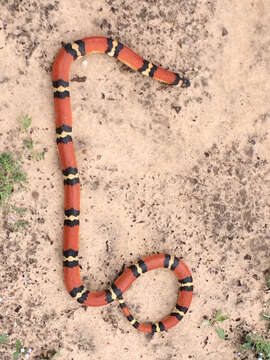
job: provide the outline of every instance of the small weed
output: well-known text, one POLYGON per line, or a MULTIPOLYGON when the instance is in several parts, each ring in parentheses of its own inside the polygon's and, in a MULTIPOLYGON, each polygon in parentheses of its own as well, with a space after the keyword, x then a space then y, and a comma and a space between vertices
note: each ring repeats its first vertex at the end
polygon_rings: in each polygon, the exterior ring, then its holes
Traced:
POLYGON ((25 229, 28 227, 29 223, 27 220, 24 220, 24 217, 27 211, 27 208, 22 207, 18 207, 14 205, 11 205, 7 203, 6 202, 3 206, 3 212, 4 225, 3 223, 4 228, 11 232, 15 232, 20 230, 25 229))
POLYGON ((28 131, 32 123, 32 118, 30 117, 26 114, 27 115, 23 115, 17 118, 18 121, 20 126, 19 129, 21 132, 28 133, 27 136, 28 137, 23 140, 24 147, 30 152, 31 157, 37 161, 44 159, 45 155, 45 151, 37 152, 39 151, 34 150, 34 142, 31 137, 28 131))
POLYGON ((27 348, 23 347, 23 346, 20 340, 17 339, 15 343, 15 346, 16 350, 13 354, 13 359, 16 360, 20 358, 21 356, 25 356, 28 359, 32 350, 31 348, 27 348))
POLYGON ((224 330, 218 327, 216 327, 216 331, 220 338, 224 340, 226 339, 226 335, 224 331, 224 330))
POLYGON ((229 315, 223 315, 221 311, 217 311, 214 317, 211 319, 203 321, 202 325, 205 326, 212 326, 217 322, 222 322, 228 319, 229 319, 229 315))
POLYGON ((213 323, 218 322, 222 322, 230 318, 229 317, 229 316, 225 314, 224 316, 221 312, 222 311, 218 311, 215 316, 213 320, 212 319, 213 323))
POLYGON ((26 175, 21 169, 21 161, 14 159, 13 153, 2 153, 0 156, 0 205, 7 201, 14 189, 15 184, 19 184, 22 185, 26 180, 26 175))
MULTIPOLYGON (((229 319, 229 315, 223 315, 221 311, 217 311, 213 318, 211 319, 205 320, 202 322, 202 326, 213 326, 218 322, 222 322, 228 319, 229 319)), ((219 327, 214 328, 221 339, 225 340, 227 336, 224 331, 224 330, 219 327)))
POLYGON ((30 117, 26 114, 27 115, 22 115, 17 118, 17 120, 19 123, 20 127, 20 131, 27 132, 27 129, 31 126, 32 122, 32 118, 30 117))
POLYGON ((28 359, 29 359, 32 349, 30 348, 24 347, 19 339, 16 339, 15 344, 10 344, 12 345, 7 344, 8 336, 7 334, 0 334, 0 344, 4 344, 7 346, 9 346, 14 349, 15 347, 15 351, 13 353, 13 359, 16 360, 20 358, 20 357, 24 357, 28 359))
POLYGON ((15 232, 26 229, 28 227, 29 223, 28 221, 23 219, 18 219, 17 221, 17 217, 9 214, 10 215, 7 215, 4 222, 4 226, 7 230, 11 232, 15 232))
POLYGON ((20 215, 25 213, 27 212, 27 208, 16 207, 15 205, 12 205, 8 208, 13 211, 20 215))
POLYGON ((29 150, 33 150, 33 140, 31 139, 25 139, 23 142, 25 147, 29 150))
POLYGON ((39 161, 40 160, 44 160, 45 158, 45 152, 43 151, 41 152, 33 152, 33 154, 32 154, 35 160, 39 161))
POLYGON ((270 343, 266 341, 260 336, 256 334, 247 334, 245 337, 245 341, 243 345, 242 346, 242 350, 248 350, 253 351, 254 355, 258 356, 258 359, 265 360, 270 360, 270 343))
POLYGON ((270 315, 268 314, 263 314, 265 313, 261 314, 261 316, 264 320, 269 321, 270 321, 270 315))
POLYGON ((6 342, 8 338, 8 335, 6 334, 0 334, 0 343, 2 343, 2 344, 6 342))
POLYGON ((15 229, 19 229, 21 228, 25 229, 29 224, 30 223, 26 220, 19 220, 15 222, 14 225, 15 229))

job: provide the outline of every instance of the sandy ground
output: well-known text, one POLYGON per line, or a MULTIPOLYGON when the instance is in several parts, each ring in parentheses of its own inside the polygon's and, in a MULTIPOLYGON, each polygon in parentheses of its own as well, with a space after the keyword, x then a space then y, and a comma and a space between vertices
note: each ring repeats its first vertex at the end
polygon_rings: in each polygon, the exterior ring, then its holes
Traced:
MULTIPOLYGON (((237 0, 125 1, 118 0, 68 1, 12 1, 0 0, 0 93, 0 151, 14 151, 23 155, 28 181, 27 190, 13 194, 12 205, 28 207, 25 216, 30 226, 12 232, 2 214, 1 235, 0 333, 9 333, 11 342, 18 338, 33 349, 30 359, 42 359, 42 353, 59 351, 64 360, 106 359, 193 360, 254 359, 254 356, 239 356, 238 351, 245 331, 256 330, 267 338, 266 323, 259 314, 267 309, 268 294, 265 290, 265 276, 269 267, 270 170, 269 165, 270 81, 270 3, 266 0, 237 0), (182 323, 165 333, 148 336, 131 327, 115 304, 100 308, 81 308, 65 291, 62 272, 63 184, 55 141, 55 128, 50 66, 62 43, 94 35, 113 36, 149 60, 175 71, 185 70, 193 85, 187 89, 168 87, 131 71, 115 60, 102 55, 91 55, 77 61, 72 65, 71 86, 74 127, 74 140, 82 188, 80 260, 84 282, 93 290, 103 290, 111 283, 124 264, 128 266, 139 258, 155 252, 167 252, 184 258, 193 273, 195 288, 192 306, 182 323), (18 132, 17 117, 27 113, 32 118, 31 135, 37 149, 46 149, 45 160, 35 161, 22 145, 25 134, 18 132), (228 335, 225 341, 218 337, 214 327, 202 326, 204 320, 211 317, 218 309, 231 317, 220 325, 228 335)), ((176 300, 177 284, 173 274, 165 270, 144 274, 124 296, 135 315, 141 321, 159 320, 170 312, 176 300)), ((0 346, 2 360, 12 359, 12 350, 7 346, 0 346)))

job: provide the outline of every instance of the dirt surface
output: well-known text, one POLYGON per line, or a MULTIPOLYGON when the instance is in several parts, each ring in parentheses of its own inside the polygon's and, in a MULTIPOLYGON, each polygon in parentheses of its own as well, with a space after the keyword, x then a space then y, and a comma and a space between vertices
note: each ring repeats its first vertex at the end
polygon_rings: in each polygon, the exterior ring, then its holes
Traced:
MULTIPOLYGON (((30 225, 16 231, 8 226, 5 214, 1 216, 1 236, 0 333, 9 334, 11 342, 20 339, 24 345, 32 348, 31 359, 48 358, 58 350, 63 360, 106 359, 187 360, 255 359, 253 355, 238 355, 244 332, 255 330, 267 338, 266 323, 259 315, 267 309, 268 294, 265 290, 265 277, 269 268, 270 170, 269 166, 270 82, 270 4, 268 0, 244 1, 229 0, 133 1, 128 0, 18 1, 0 0, 0 141, 0 150, 23 154, 24 168, 28 176, 27 189, 13 195, 11 204, 27 208, 24 218, 30 225), (195 290, 191 309, 180 324, 166 333, 148 336, 131 327, 115 304, 99 308, 82 308, 66 293, 62 273, 63 186, 55 139, 55 125, 50 68, 62 43, 95 35, 110 36, 119 40, 149 60, 175 71, 184 70, 191 81, 191 88, 185 89, 168 87, 131 71, 114 59, 96 54, 77 60, 71 70, 71 91, 74 125, 74 140, 82 188, 80 260, 84 282, 91 290, 104 290, 122 268, 151 253, 167 252, 184 258, 194 277, 195 290), (31 133, 35 148, 45 152, 45 158, 38 161, 28 154, 23 142, 25 134, 18 131, 17 117, 27 113, 32 118, 31 133), (218 309, 231 317, 220 325, 228 335, 223 341, 217 334, 214 326, 202 326, 205 319, 211 319, 218 309)), ((165 270, 158 270, 143 275, 124 296, 134 314, 141 321, 156 321, 168 314, 176 302, 177 284, 173 274, 165 270)), ((1 360, 12 359, 12 351, 7 344, 0 347, 1 360)))

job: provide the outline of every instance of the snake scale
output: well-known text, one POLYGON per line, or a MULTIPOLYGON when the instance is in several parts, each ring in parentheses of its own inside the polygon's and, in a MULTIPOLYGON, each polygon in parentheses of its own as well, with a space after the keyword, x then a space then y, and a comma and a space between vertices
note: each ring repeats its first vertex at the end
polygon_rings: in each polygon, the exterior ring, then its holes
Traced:
POLYGON ((143 258, 123 271, 107 290, 99 292, 92 292, 86 289, 81 281, 79 264, 78 260, 79 238, 80 192, 80 181, 72 139, 72 115, 70 99, 69 74, 70 68, 74 60, 90 53, 104 53, 119 60, 132 69, 162 82, 172 85, 177 85, 183 88, 189 87, 190 83, 183 73, 178 74, 164 69, 144 59, 119 42, 110 38, 102 37, 90 37, 76 41, 64 45, 56 57, 53 65, 52 80, 53 80, 57 143, 64 180, 64 213, 63 260, 65 285, 70 295, 84 306, 102 306, 117 300, 123 313, 133 327, 143 332, 150 333, 165 331, 174 326, 182 319, 191 304, 193 289, 193 281, 190 271, 183 261, 176 257, 166 254, 156 254, 143 258), (166 268, 173 271, 179 282, 179 292, 176 305, 170 314, 162 320, 154 323, 141 323, 134 318, 123 299, 123 294, 142 273, 159 268, 166 268))

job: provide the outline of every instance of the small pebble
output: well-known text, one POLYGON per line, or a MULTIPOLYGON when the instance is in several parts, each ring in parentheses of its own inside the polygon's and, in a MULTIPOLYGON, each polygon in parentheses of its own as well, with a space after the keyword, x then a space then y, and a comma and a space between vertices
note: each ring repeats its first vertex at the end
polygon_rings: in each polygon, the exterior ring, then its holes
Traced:
POLYGON ((228 32, 226 28, 224 26, 222 29, 222 36, 224 36, 228 35, 228 32))

